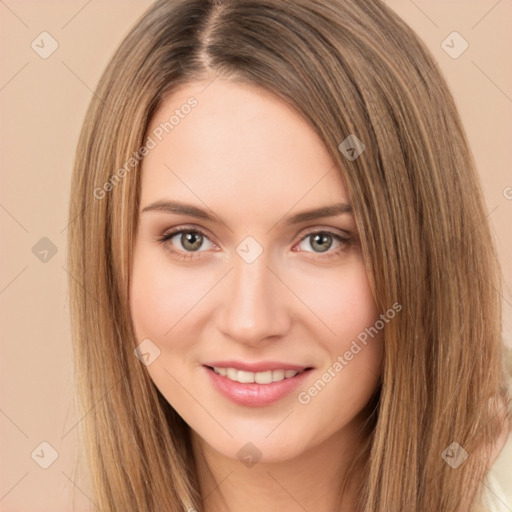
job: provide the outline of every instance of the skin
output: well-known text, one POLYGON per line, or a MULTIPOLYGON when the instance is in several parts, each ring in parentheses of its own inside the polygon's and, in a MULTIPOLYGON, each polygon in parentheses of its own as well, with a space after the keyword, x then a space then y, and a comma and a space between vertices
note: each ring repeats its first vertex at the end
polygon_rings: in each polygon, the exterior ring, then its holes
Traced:
MULTIPOLYGON (((350 347, 357 335, 380 318, 372 296, 353 217, 347 213, 287 226, 283 219, 298 212, 350 200, 337 168, 314 129, 289 105, 271 93, 254 86, 217 79, 207 86, 206 82, 186 84, 165 99, 152 120, 148 133, 168 118, 193 95, 199 103, 145 158, 143 162, 138 230, 136 234, 131 285, 131 312, 138 341, 149 338, 161 353, 146 369, 155 385, 190 427, 207 512, 230 510, 291 512, 335 509, 337 486, 360 443, 361 412, 376 389, 383 351, 380 332, 307 404, 300 404, 297 395, 314 384, 350 347), (203 362, 222 359, 280 361, 314 367, 303 386, 277 402, 263 408, 236 405, 213 388, 203 362), (143 210, 154 201, 176 200, 210 210, 225 220, 225 224, 169 212, 143 210), (208 237, 188 243, 178 234, 163 244, 157 239, 175 227, 202 229, 208 237), (264 251, 249 265, 235 250, 247 236, 252 236, 264 251), (250 441, 263 454, 256 464, 249 468, 237 458, 237 452, 250 441), (324 241, 325 253, 309 233, 321 230, 352 239, 352 243, 343 245, 334 236, 324 241), (183 254, 192 254, 192 259, 182 260, 169 252, 170 247, 183 254), (207 463, 216 482, 208 480, 207 463), (342 246, 336 257, 327 258, 342 246)), ((354 490, 351 486, 343 497, 344 510, 353 510, 354 490)))

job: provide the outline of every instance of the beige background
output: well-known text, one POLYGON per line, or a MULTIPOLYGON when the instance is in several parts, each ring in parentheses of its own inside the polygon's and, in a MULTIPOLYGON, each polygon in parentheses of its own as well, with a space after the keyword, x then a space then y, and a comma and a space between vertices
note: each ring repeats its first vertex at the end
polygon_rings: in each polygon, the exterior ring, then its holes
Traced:
MULTIPOLYGON (((150 1, 61 0, 47 1, 0 0, 0 31, 1 45, 0 96, 1 119, 0 146, 1 176, 0 219, 3 241, 0 275, 0 306, 2 325, 0 388, 0 436, 1 442, 0 511, 72 511, 71 491, 77 491, 77 510, 97 510, 88 497, 86 479, 74 477, 71 463, 76 452, 79 417, 74 409, 66 266, 66 234, 68 198, 73 155, 82 120, 93 90, 110 56, 130 27, 149 5, 150 1), (44 440, 58 451, 58 459, 47 469, 42 469, 30 455, 44 440), (45 60, 30 45, 45 30, 58 42, 58 49, 45 60), (45 236, 57 249, 56 254, 48 253, 46 262, 41 262, 31 250, 45 236)), ((512 6, 510 0, 456 1, 388 0, 389 4, 416 30, 433 52, 447 78, 461 112, 480 171, 489 214, 503 266, 505 282, 504 305, 504 337, 512 347, 512 241, 509 233, 512 209, 512 146, 511 142, 512 76, 510 65, 512 6), (469 43, 468 49, 454 60, 440 45, 455 30, 469 43)), ((36 450, 33 458, 39 462, 47 462, 50 452, 44 447, 36 450)), ((460 48, 460 41, 447 39, 452 52, 460 48)), ((512 499, 509 494, 505 510, 512 510, 512 499)))

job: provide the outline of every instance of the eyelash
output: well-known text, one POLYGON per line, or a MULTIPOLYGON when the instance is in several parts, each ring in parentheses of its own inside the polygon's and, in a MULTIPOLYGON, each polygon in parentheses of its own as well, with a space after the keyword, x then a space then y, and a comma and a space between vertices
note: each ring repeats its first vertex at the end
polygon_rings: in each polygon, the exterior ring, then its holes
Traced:
MULTIPOLYGON (((342 244, 334 250, 323 253, 313 253, 319 255, 312 258, 316 259, 328 259, 341 256, 341 254, 352 242, 350 238, 343 237, 336 233, 326 230, 318 230, 309 232, 300 239, 299 244, 307 238, 317 234, 328 234, 337 240, 342 244)), ((210 240, 209 236, 198 228, 187 228, 179 227, 172 231, 165 233, 157 238, 157 241, 163 245, 168 241, 178 234, 189 233, 198 234, 210 240)), ((183 260, 190 260, 196 257, 196 253, 201 251, 189 251, 187 252, 176 250, 171 247, 165 247, 173 256, 183 260)))

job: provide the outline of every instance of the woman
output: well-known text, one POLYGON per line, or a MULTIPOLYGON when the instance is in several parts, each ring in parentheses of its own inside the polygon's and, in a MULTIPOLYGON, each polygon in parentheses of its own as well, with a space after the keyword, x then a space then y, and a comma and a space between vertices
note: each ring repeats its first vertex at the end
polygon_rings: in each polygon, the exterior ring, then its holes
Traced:
POLYGON ((474 163, 454 102, 430 53, 406 24, 383 3, 359 0, 237 1, 157 0, 126 37, 104 73, 87 114, 77 151, 70 208, 69 255, 73 334, 84 438, 95 502, 101 510, 172 511, 280 510, 425 511, 489 510, 483 483, 508 433, 509 400, 502 361, 500 277, 474 163))

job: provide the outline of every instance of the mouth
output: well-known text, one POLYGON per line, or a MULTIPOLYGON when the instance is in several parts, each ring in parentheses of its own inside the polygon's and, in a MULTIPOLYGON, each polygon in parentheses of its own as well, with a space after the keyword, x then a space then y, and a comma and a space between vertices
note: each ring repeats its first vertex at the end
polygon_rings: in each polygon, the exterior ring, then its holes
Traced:
POLYGON ((234 366, 209 365, 202 365, 214 389, 227 399, 239 405, 249 407, 259 407, 268 406, 279 401, 290 394, 300 386, 305 386, 309 375, 314 371, 314 367, 304 367, 286 368, 278 367, 254 372, 234 366))
POLYGON ((253 383, 260 384, 269 384, 296 377, 298 375, 313 369, 312 367, 307 367, 300 370, 279 368, 255 372, 251 371, 243 370, 233 367, 212 366, 204 365, 207 368, 215 373, 232 381, 244 384, 249 384, 253 383))

